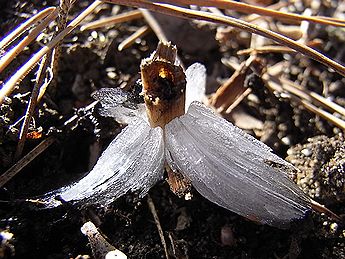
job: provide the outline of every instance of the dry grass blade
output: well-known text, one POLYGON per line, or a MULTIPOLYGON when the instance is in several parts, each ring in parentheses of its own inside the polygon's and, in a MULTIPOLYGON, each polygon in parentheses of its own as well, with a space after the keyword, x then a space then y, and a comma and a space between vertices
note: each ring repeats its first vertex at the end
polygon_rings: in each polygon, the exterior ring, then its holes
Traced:
POLYGON ((0 42, 0 50, 2 50, 7 47, 10 43, 18 37, 24 32, 31 26, 37 22, 43 19, 53 12, 57 8, 53 7, 49 7, 41 11, 23 23, 18 27, 14 30, 0 42))
MULTIPOLYGON (((157 20, 155 18, 151 13, 151 12, 145 9, 141 9, 143 16, 147 23, 160 41, 163 42, 169 42, 169 40, 166 35, 164 31, 161 27, 157 20)), ((182 67, 184 67, 183 63, 179 56, 177 54, 177 59, 182 67)))
MULTIPOLYGON (((286 13, 266 8, 247 4, 245 3, 237 2, 229 0, 175 0, 169 1, 159 1, 162 2, 177 5, 190 5, 207 6, 220 8, 225 9, 235 10, 239 12, 252 14, 253 13, 265 16, 275 17, 273 18, 280 19, 289 20, 294 22, 299 21, 306 21, 328 25, 343 27, 345 26, 344 21, 335 19, 327 19, 323 17, 317 17, 307 16, 290 13, 286 13)), ((148 2, 157 2, 155 1, 145 1, 148 2)))
MULTIPOLYGON (((44 56, 40 65, 36 78, 34 87, 32 91, 30 99, 25 116, 25 118, 21 128, 19 136, 19 140, 16 151, 15 156, 15 161, 18 160, 22 153, 26 139, 26 137, 29 127, 30 122, 38 100, 40 100, 39 95, 43 95, 49 82, 43 83, 45 78, 46 72, 49 66, 52 66, 52 79, 57 73, 58 61, 61 51, 59 45, 55 48, 54 55, 52 50, 44 56)), ((63 30, 66 26, 68 13, 72 3, 68 0, 62 1, 60 3, 60 8, 55 10, 58 10, 58 16, 57 29, 54 33, 54 37, 63 30)))
POLYGON ((137 10, 132 10, 134 11, 131 11, 119 14, 112 17, 110 17, 102 19, 83 25, 80 29, 81 31, 94 29, 106 26, 112 26, 117 23, 120 23, 129 21, 142 18, 142 14, 141 11, 137 10))
POLYGON ((330 111, 336 112, 342 115, 343 116, 345 116, 345 109, 339 105, 329 100, 322 96, 321 96, 314 92, 310 91, 306 89, 302 89, 302 88, 291 81, 287 79, 281 78, 282 85, 284 89, 290 92, 299 97, 312 102, 320 105, 327 109, 332 110, 330 111))
POLYGON ((129 47, 135 42, 135 40, 142 37, 146 34, 151 30, 147 25, 143 25, 145 26, 140 27, 136 32, 131 35, 119 44, 118 49, 120 51, 129 47))
POLYGON ((152 214, 156 225, 158 230, 161 241, 162 244, 164 249, 165 255, 166 258, 168 259, 170 258, 169 255, 168 251, 167 246, 164 235, 163 230, 161 226, 159 218, 154 204, 152 199, 148 194, 147 202, 150 210, 152 214))
POLYGON ((74 30, 85 17, 92 13, 94 9, 102 3, 102 1, 94 1, 90 6, 81 13, 60 33, 49 43, 45 46, 39 51, 27 62, 5 83, 3 87, 0 91, 0 104, 2 104, 4 98, 10 94, 14 89, 17 83, 30 72, 32 68, 36 65, 43 56, 50 51, 67 35, 74 30))
MULTIPOLYGON (((327 120, 327 121, 345 131, 345 121, 328 112, 321 109, 311 102, 316 99, 313 98, 305 92, 295 90, 298 88, 288 87, 284 81, 276 76, 269 75, 268 73, 264 73, 262 77, 268 87, 273 91, 280 93, 288 93, 288 97, 292 100, 304 106, 308 110, 317 115, 327 120)), ((326 107, 332 110, 332 109, 336 103, 331 106, 326 107)))
POLYGON ((219 15, 201 11, 197 11, 168 4, 164 4, 139 0, 129 2, 122 0, 107 0, 104 2, 108 2, 145 8, 168 15, 176 16, 187 19, 194 19, 203 20, 211 22, 223 24, 234 27, 252 33, 268 38, 280 44, 287 46, 329 67, 333 69, 341 75, 345 76, 345 66, 342 65, 329 58, 317 51, 280 34, 266 29, 264 29, 252 24, 232 17, 219 15))
POLYGON ((327 20, 332 21, 339 23, 341 23, 345 25, 345 20, 340 19, 331 17, 321 16, 315 16, 315 18, 327 20))
POLYGON ((53 10, 48 16, 44 18, 42 22, 38 25, 22 40, 14 47, 8 52, 0 59, 0 73, 4 70, 13 59, 40 34, 48 25, 48 24, 56 18, 58 14, 58 10, 56 8, 52 8, 53 10))
POLYGON ((229 107, 225 110, 225 114, 229 114, 249 95, 250 93, 251 95, 252 90, 251 88, 247 88, 243 93, 239 95, 229 107))
MULTIPOLYGON (((57 21, 57 27, 56 25, 57 30, 55 30, 53 37, 55 37, 66 28, 68 15, 70 9, 76 0, 60 0, 59 3, 59 13, 57 21)), ((53 76, 52 80, 50 84, 53 89, 52 93, 53 92, 56 84, 56 77, 53 75, 57 75, 59 67, 59 60, 62 53, 61 44, 61 40, 55 47, 53 53, 52 51, 51 64, 51 68, 53 76)))
POLYGON ((232 26, 251 33, 257 34, 261 36, 269 38, 281 44, 289 47, 323 64, 332 68, 339 73, 345 77, 345 67, 317 51, 280 34, 271 31, 266 29, 260 28, 258 26, 230 17, 217 15, 199 11, 195 11, 188 9, 169 5, 161 4, 155 4, 156 10, 168 14, 174 14, 180 17, 188 17, 190 18, 206 20, 211 22, 220 23, 232 26))
POLYGON ((328 121, 333 124, 340 128, 340 129, 345 130, 345 121, 339 118, 328 112, 323 110, 316 106, 305 100, 300 99, 295 97, 292 98, 292 99, 297 101, 302 104, 305 108, 314 113, 320 116, 328 121))
MULTIPOLYGON (((288 47, 283 46, 271 45, 266 45, 268 46, 264 46, 255 48, 251 48, 240 50, 237 53, 237 55, 246 55, 254 53, 256 54, 273 53, 296 53, 296 51, 288 47)), ((306 43, 306 46, 311 47, 320 47, 321 44, 322 46, 322 41, 315 39, 317 40, 313 40, 306 43)))
POLYGON ((0 176, 0 187, 4 186, 7 182, 13 178, 18 172, 27 165, 52 144, 55 140, 55 138, 51 137, 49 137, 43 141, 26 155, 10 168, 4 173, 0 176))
POLYGON ((252 48, 241 50, 236 53, 238 55, 245 55, 254 53, 258 54, 271 53, 291 53, 296 52, 290 48, 283 46, 277 46, 273 45, 275 46, 265 46, 256 48, 252 48))
POLYGON ((144 18, 156 35, 159 40, 163 42, 167 42, 169 41, 167 37, 161 27, 157 21, 149 11, 145 9, 141 9, 142 15, 143 13, 144 18))

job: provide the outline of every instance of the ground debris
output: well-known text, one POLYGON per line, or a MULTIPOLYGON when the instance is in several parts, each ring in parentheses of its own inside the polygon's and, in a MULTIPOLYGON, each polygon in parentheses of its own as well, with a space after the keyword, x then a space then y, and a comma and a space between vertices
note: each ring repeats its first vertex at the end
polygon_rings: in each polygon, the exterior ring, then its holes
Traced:
POLYGON ((308 139, 308 142, 304 144, 299 144, 293 147, 288 150, 288 155, 286 159, 301 170, 294 176, 296 182, 302 189, 306 193, 311 197, 319 200, 325 203, 333 203, 339 201, 344 201, 345 195, 345 151, 344 136, 340 134, 333 137, 322 136, 318 136, 308 139))

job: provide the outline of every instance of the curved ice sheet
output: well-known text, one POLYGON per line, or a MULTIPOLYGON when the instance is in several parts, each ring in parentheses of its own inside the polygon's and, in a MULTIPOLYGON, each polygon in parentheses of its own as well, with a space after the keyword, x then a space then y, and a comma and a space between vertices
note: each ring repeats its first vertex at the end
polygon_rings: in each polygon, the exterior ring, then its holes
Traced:
POLYGON ((52 193, 48 193, 45 200, 49 206, 57 206, 61 203, 53 198, 58 195, 65 201, 78 201, 106 205, 129 191, 140 191, 140 196, 145 195, 154 184, 163 177, 164 159, 164 151, 163 132, 161 128, 150 128, 148 124, 142 120, 137 120, 136 122, 126 127, 111 143, 103 153, 94 167, 89 174, 76 183, 58 190, 52 193))
POLYGON ((269 166, 271 161, 286 168, 292 166, 271 152, 270 148, 265 145, 225 120, 217 116, 209 109, 200 103, 194 101, 189 108, 187 114, 173 120, 166 126, 166 152, 169 165, 183 173, 191 180, 192 184, 198 191, 202 195, 209 200, 223 207, 250 219, 281 228, 288 227, 291 220, 303 218, 310 209, 310 200, 287 176, 278 166, 269 166))

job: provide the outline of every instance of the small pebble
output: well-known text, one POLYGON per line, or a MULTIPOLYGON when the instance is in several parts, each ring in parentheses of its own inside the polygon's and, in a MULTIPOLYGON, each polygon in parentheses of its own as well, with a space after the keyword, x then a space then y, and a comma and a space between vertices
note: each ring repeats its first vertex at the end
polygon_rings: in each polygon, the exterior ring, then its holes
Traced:
POLYGON ((306 148, 301 151, 303 155, 307 156, 308 157, 312 155, 312 151, 310 149, 306 148))
POLYGON ((97 31, 92 31, 91 34, 92 38, 95 39, 99 36, 98 35, 97 31))
POLYGON ((287 136, 285 137, 284 137, 281 139, 282 143, 288 146, 291 145, 291 141, 289 137, 287 136))
POLYGON ((338 224, 337 223, 333 223, 331 224, 330 225, 330 230, 333 234, 334 233, 336 232, 338 228, 338 224))

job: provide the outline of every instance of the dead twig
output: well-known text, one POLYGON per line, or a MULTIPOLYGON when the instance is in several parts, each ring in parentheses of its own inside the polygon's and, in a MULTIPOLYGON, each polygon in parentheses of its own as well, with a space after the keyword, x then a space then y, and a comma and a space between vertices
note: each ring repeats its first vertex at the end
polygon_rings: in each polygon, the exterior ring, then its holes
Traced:
POLYGON ((27 165, 32 161, 40 154, 44 151, 53 143, 54 143, 55 139, 54 137, 48 137, 48 138, 44 140, 26 155, 0 176, 0 187, 4 186, 4 185, 16 175, 27 165))
POLYGON ((26 139, 26 137, 29 127, 32 116, 33 113, 37 103, 37 99, 39 94, 40 85, 41 86, 45 77, 45 71, 47 70, 49 63, 51 55, 51 53, 48 53, 43 59, 36 77, 35 84, 33 89, 31 95, 27 108, 26 113, 24 117, 24 121, 21 128, 19 136, 19 140, 17 146, 16 153, 15 151, 14 161, 17 161, 21 155, 23 150, 26 139))
POLYGON ((127 259, 127 257, 124 253, 117 249, 107 241, 106 237, 103 236, 94 224, 91 221, 87 221, 81 228, 81 232, 88 238, 92 251, 92 253, 95 259, 111 258, 126 259, 127 259))
POLYGON ((155 206, 152 199, 151 198, 149 194, 147 197, 147 202, 150 210, 153 216, 161 241, 161 242, 163 246, 166 258, 168 259, 170 258, 168 252, 167 246, 162 228, 160 222, 157 212, 155 208, 155 206))

